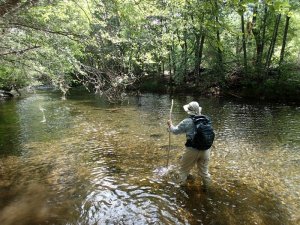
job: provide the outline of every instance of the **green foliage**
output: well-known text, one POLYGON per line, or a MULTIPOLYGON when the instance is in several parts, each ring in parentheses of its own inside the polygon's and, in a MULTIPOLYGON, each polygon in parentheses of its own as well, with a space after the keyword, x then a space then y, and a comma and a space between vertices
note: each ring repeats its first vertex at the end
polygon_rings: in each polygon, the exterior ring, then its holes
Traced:
POLYGON ((0 89, 6 90, 9 91, 14 87, 16 88, 20 88, 24 87, 29 84, 29 80, 23 73, 23 71, 18 68, 4 67, 0 67, 0 89))
POLYGON ((0 56, 1 63, 7 67, 14 68, 14 72, 7 77, 13 76, 13 80, 18 80, 24 85, 33 84, 42 77, 49 82, 49 81, 58 86, 70 82, 67 74, 74 72, 74 65, 83 54, 84 45, 79 41, 83 41, 88 29, 88 20, 80 8, 76 7, 79 3, 75 4, 71 1, 51 5, 42 1, 39 4, 32 8, 21 10, 17 15, 8 15, 2 19, 2 26, 6 26, 1 37, 1 43, 5 43, 5 53, 0 56), (27 82, 23 82, 24 78, 27 82))
MULTIPOLYGON (((283 35, 285 28, 285 15, 291 17, 287 38, 283 63, 296 64, 300 49, 299 0, 268 0, 264 1, 252 0, 213 0, 205 1, 193 0, 187 1, 183 0, 163 1, 142 0, 138 1, 126 0, 101 1, 83 0, 48 1, 41 0, 33 5, 20 6, 0 17, 2 32, 0 36, 1 45, 0 58, 1 65, 0 74, 0 88, 17 82, 19 86, 32 84, 36 81, 50 82, 59 87, 64 92, 77 80, 101 93, 115 89, 117 93, 121 93, 124 87, 131 84, 136 78, 143 79, 145 74, 152 76, 152 80, 159 79, 167 74, 170 81, 175 81, 176 86, 180 86, 187 82, 194 82, 206 79, 210 83, 225 84, 225 79, 235 73, 242 79, 239 85, 249 87, 249 84, 254 83, 253 88, 262 80, 267 83, 260 86, 267 89, 286 82, 288 87, 295 89, 288 79, 276 81, 269 75, 269 71, 278 70, 280 54, 283 44, 283 35), (196 74, 198 64, 207 72, 196 74), (241 28, 241 15, 245 21, 245 33, 241 28), (276 20, 280 13, 281 17, 276 30, 276 20), (204 44, 200 47, 200 37, 204 37, 204 44), (244 40, 246 53, 242 52, 244 40), (247 64, 243 62, 246 54, 247 64)), ((287 74, 293 74, 288 66, 285 70, 287 74)))

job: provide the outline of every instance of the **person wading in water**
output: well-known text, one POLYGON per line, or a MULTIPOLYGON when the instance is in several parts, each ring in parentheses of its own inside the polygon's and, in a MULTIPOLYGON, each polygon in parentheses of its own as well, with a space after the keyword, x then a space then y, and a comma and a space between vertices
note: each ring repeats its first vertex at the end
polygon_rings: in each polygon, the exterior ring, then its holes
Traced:
MULTIPOLYGON (((205 116, 201 116, 202 109, 196 101, 193 101, 188 104, 183 106, 184 110, 188 113, 189 117, 183 120, 176 126, 173 125, 171 120, 168 120, 167 123, 169 127, 169 131, 176 135, 179 134, 186 134, 187 140, 185 144, 186 147, 181 159, 179 173, 179 180, 180 184, 184 185, 185 184, 190 171, 194 165, 197 165, 198 171, 202 179, 203 183, 203 190, 207 190, 209 186, 210 182, 210 176, 208 166, 209 166, 210 152, 211 152, 210 148, 206 149, 207 150, 202 149, 200 150, 193 146, 192 141, 196 133, 196 126, 194 122, 194 118, 207 118, 210 124, 209 118, 205 116)), ((213 139, 215 134, 212 131, 213 139)))

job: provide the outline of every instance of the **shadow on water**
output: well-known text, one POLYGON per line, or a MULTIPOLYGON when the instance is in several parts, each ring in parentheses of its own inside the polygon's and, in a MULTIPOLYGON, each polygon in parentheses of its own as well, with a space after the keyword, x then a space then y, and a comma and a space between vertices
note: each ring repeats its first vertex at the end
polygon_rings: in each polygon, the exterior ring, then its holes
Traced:
MULTIPOLYGON (((1 198, 4 202, 1 205, 4 203, 8 203, 3 209, 1 206, 0 216, 0 220, 1 224, 6 225, 14 225, 18 224, 23 225, 50 224, 54 224, 57 222, 55 217, 51 216, 51 210, 48 204, 46 204, 48 197, 46 187, 37 183, 32 183, 25 187, 21 186, 16 190, 6 190, 5 197, 4 199, 1 193, 1 198)), ((2 193, 5 190, 1 190, 2 193)))
POLYGON ((21 153, 20 142, 19 138, 20 132, 19 116, 17 112, 16 104, 14 100, 10 100, 6 102, 0 101, 0 157, 8 155, 20 155, 21 153), (4 108, 4 103, 5 103, 5 107, 4 108))

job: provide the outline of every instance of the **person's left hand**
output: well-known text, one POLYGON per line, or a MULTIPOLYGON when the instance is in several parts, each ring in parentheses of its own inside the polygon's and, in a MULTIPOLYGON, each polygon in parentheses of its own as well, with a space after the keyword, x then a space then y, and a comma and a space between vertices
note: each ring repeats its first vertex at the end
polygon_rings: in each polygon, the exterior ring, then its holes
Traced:
POLYGON ((172 124, 172 121, 170 120, 168 120, 167 123, 170 128, 172 124))

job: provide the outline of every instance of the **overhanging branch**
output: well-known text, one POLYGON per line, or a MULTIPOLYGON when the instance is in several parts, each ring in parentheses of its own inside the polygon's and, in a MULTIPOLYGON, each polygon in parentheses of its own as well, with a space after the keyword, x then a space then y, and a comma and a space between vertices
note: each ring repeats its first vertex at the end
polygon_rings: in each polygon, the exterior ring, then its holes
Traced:
POLYGON ((23 29, 27 28, 30 29, 47 33, 59 35, 64 36, 74 41, 78 41, 79 38, 81 42, 82 40, 82 39, 86 38, 86 36, 70 32, 66 31, 62 31, 58 30, 58 31, 53 30, 42 27, 35 26, 33 25, 20 23, 12 22, 12 23, 3 24, 5 23, 0 23, 0 27, 3 28, 14 28, 23 29))
POLYGON ((19 55, 31 50, 36 49, 42 47, 40 46, 32 46, 34 47, 30 47, 25 49, 20 50, 16 50, 4 53, 0 53, 0 57, 2 57, 8 55, 19 55))

